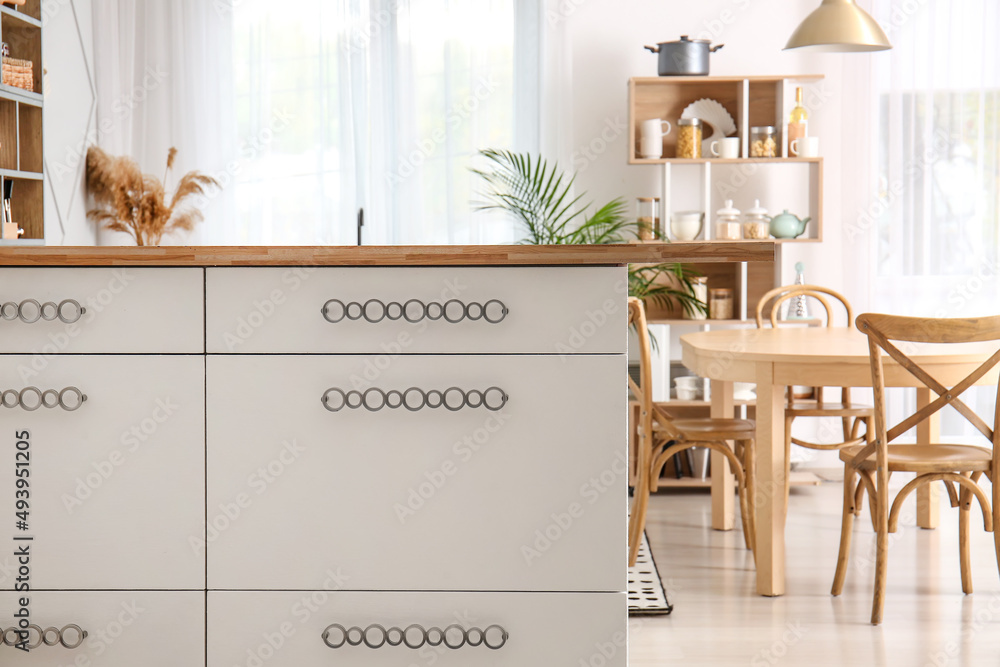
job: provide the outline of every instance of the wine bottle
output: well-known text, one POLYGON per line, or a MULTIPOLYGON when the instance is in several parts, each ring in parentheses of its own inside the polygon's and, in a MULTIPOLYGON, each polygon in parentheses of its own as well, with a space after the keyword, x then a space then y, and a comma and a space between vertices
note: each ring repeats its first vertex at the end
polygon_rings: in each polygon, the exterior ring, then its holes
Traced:
POLYGON ((792 143, 798 138, 808 136, 808 114, 806 110, 802 105, 803 91, 802 87, 796 88, 796 105, 791 112, 789 120, 787 135, 788 149, 788 155, 791 157, 798 157, 798 152, 793 149, 792 143))

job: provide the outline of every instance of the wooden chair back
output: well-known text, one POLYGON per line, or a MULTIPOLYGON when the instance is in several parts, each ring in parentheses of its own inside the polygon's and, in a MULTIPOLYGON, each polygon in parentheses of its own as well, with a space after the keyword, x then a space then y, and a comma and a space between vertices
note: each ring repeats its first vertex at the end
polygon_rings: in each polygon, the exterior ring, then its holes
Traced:
POLYGON ((998 427, 1000 423, 1000 400, 994 407, 993 426, 988 425, 959 397, 1000 363, 1000 316, 970 319, 946 319, 907 317, 868 313, 858 316, 856 327, 868 337, 871 369, 874 392, 877 440, 880 450, 902 434, 929 418, 949 404, 994 445, 994 466, 997 461, 998 427), (998 341, 998 349, 974 371, 951 387, 944 386, 897 346, 893 341, 908 343, 942 343, 947 344, 998 341), (883 351, 936 395, 936 399, 890 428, 886 424, 883 351))
MULTIPOLYGON (((756 305, 755 320, 758 328, 764 328, 763 314, 767 306, 771 302, 770 323, 774 329, 782 323, 778 318, 783 303, 791 299, 803 296, 819 301, 826 313, 826 327, 834 327, 834 309, 831 303, 832 299, 839 302, 846 314, 846 326, 850 326, 853 321, 853 310, 845 297, 832 289, 817 285, 790 285, 777 287, 765 293, 756 305)), ((814 399, 818 403, 823 403, 823 387, 813 387, 811 391, 799 394, 794 393, 793 388, 789 387, 786 393, 789 408, 795 404, 796 399, 814 399)), ((850 404, 850 388, 840 388, 840 403, 845 406, 850 404)))
POLYGON ((654 404, 652 394, 651 342, 644 307, 642 300, 635 297, 628 297, 628 324, 635 329, 639 345, 639 383, 635 382, 630 375, 628 379, 629 386, 635 398, 640 404, 640 436, 646 439, 646 446, 651 446, 654 420, 670 435, 680 437, 680 433, 672 427, 672 419, 668 413, 654 404))
POLYGON ((778 317, 783 303, 791 299, 801 296, 810 297, 820 302, 826 313, 826 327, 834 326, 834 310, 830 303, 831 299, 838 301, 846 312, 846 326, 850 327, 853 320, 853 313, 850 305, 844 296, 833 290, 819 285, 791 285, 778 287, 767 292, 758 302, 755 315, 756 324, 758 328, 763 328, 763 313, 768 303, 773 301, 770 313, 770 323, 772 327, 777 327, 780 323, 778 317))

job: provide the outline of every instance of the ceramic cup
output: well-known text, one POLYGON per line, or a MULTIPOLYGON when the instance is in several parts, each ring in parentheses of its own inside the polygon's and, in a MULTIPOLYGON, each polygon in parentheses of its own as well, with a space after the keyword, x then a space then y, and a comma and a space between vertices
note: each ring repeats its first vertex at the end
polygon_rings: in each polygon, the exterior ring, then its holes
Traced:
POLYGON ((739 137, 726 137, 712 142, 710 148, 712 156, 727 159, 735 159, 739 158, 740 148, 740 141, 739 137))
POLYGON ((790 147, 791 151, 799 157, 808 158, 814 158, 819 156, 819 137, 813 136, 807 137, 799 137, 792 141, 790 147))
POLYGON ((663 137, 667 135, 671 132, 672 128, 671 124, 667 121, 659 119, 652 119, 650 120, 642 121, 640 125, 640 147, 639 149, 640 157, 644 159, 657 159, 662 157, 663 153, 663 137))
POLYGON ((703 228, 704 214, 699 211, 684 211, 674 213, 671 218, 670 228, 671 234, 674 240, 683 241, 688 241, 696 239, 700 234, 703 228))

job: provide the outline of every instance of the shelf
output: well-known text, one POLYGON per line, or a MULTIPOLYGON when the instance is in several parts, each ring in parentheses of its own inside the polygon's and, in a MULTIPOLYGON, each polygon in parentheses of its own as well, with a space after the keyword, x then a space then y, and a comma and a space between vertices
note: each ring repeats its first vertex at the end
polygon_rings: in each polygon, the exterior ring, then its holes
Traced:
POLYGON ((725 320, 717 319, 701 319, 703 320, 685 318, 681 319, 673 318, 666 318, 664 319, 648 319, 647 323, 651 325, 653 324, 664 325, 689 325, 693 326, 716 325, 739 325, 743 324, 754 325, 756 324, 755 320, 749 319, 745 320, 737 319, 729 319, 725 320))
POLYGON ((22 12, 4 5, 0 5, 0 15, 6 15, 36 28, 41 28, 42 24, 41 21, 22 12))
POLYGON ((17 240, 11 239, 0 239, 0 247, 13 247, 42 246, 46 245, 44 239, 26 239, 22 238, 17 240))
POLYGON ((13 179, 36 180, 43 180, 43 174, 40 172, 35 172, 6 169, 0 169, 0 177, 13 179))
POLYGON ((0 84, 0 100, 6 100, 30 105, 41 108, 42 106, 42 96, 32 92, 22 89, 2 84, 0 84))
POLYGON ((777 83, 782 81, 815 82, 823 80, 826 75, 819 74, 817 75, 772 75, 750 76, 669 76, 647 77, 633 77, 632 81, 641 84, 658 84, 667 85, 677 83, 739 83, 746 81, 753 83, 777 83))
POLYGON ((0 97, 20 102, 32 103, 36 106, 41 106, 43 101, 43 96, 39 93, 16 87, 5 84, 0 84, 0 97))
MULTIPOLYGON (((661 402, 665 405, 680 408, 711 407, 710 401, 704 400, 686 400, 670 399, 672 400, 661 402)), ((755 399, 734 399, 734 406, 755 406, 755 399)))
POLYGON ((634 158, 632 163, 641 165, 645 164, 652 165, 670 164, 677 165, 693 165, 716 164, 724 165, 753 164, 821 164, 824 157, 806 158, 792 157, 758 158, 740 158, 730 159, 714 158, 659 158, 655 159, 641 158, 634 158))
MULTIPOLYGON (((660 489, 667 488, 698 488, 711 489, 711 478, 701 479, 690 477, 675 478, 673 477, 660 477, 659 484, 660 489)), ((822 484, 823 480, 814 473, 807 471, 791 471, 789 478, 790 486, 818 486, 822 484)))
MULTIPOLYGON (((703 320, 687 319, 665 318, 663 319, 648 319, 648 324, 652 324, 682 326, 726 325, 730 326, 737 325, 756 325, 755 319, 745 319, 717 320, 707 319, 703 320)), ((810 319, 804 319, 794 320, 795 324, 804 324, 810 326, 817 326, 822 324, 822 320, 814 318, 810 319)), ((791 320, 782 320, 781 324, 789 324, 793 323, 791 320)))

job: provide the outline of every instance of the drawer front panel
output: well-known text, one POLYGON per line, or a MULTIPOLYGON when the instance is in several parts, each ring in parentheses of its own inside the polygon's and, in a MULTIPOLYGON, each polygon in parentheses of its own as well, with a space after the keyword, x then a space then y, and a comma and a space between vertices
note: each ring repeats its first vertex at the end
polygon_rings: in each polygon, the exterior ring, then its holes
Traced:
POLYGON ((545 353, 621 353, 625 351, 626 311, 626 276, 624 267, 572 268, 225 268, 207 269, 207 351, 217 353, 365 353, 394 355, 411 353, 494 352, 545 353))
MULTIPOLYGON (((625 588, 626 498, 624 355, 552 356, 403 356, 379 370, 376 356, 219 356, 208 358, 208 579, 210 589, 321 589, 330 571, 342 570, 351 576, 349 588, 361 590, 550 590, 621 591, 625 588), (454 411, 444 408, 326 409, 320 398, 331 388, 350 389, 356 383, 389 391, 415 387, 429 391, 456 387, 468 393, 499 386, 509 398, 500 411, 465 407, 454 411)), ((501 394, 494 389, 486 398, 498 408, 501 394)), ((459 391, 446 396, 457 408, 459 391)), ((380 402, 368 394, 371 408, 380 402)))
MULTIPOLYGON (((26 652, 10 646, 0 645, 0 663, 7 667, 91 666, 96 667, 197 667, 205 664, 205 597, 203 592, 116 591, 112 592, 31 592, 28 610, 31 623, 44 631, 53 627, 45 636, 51 642, 65 641, 52 646, 44 643, 26 652), (72 625, 78 626, 88 634, 81 641, 79 632, 72 625)), ((2 591, 0 598, 0 628, 12 628, 18 607, 18 595, 2 591)), ((38 643, 38 629, 28 630, 28 647, 38 643)))
MULTIPOLYGON (((302 667, 341 664, 357 667, 404 667, 435 664, 444 667, 524 667, 530 665, 602 665, 616 667, 627 666, 626 601, 623 593, 379 593, 304 591, 300 592, 210 592, 208 598, 208 667, 229 667, 247 664, 253 656, 265 664, 302 667), (336 645, 343 635, 333 627, 323 642, 324 631, 333 624, 364 629, 376 623, 388 630, 416 625, 426 630, 449 628, 448 642, 457 648, 427 645, 422 632, 413 628, 407 636, 414 647, 386 644, 374 650, 364 644, 331 648, 326 643, 336 645), (474 644, 480 640, 475 628, 487 630, 487 641, 498 649, 468 645, 461 630, 465 629, 474 644)), ((378 644, 382 634, 371 628, 367 635, 371 644, 378 644)), ((431 630, 426 637, 438 644, 439 635, 431 630)), ((391 641, 398 641, 399 632, 391 631, 391 641)), ((359 631, 351 631, 352 641, 357 641, 359 631)))
POLYGON ((197 353, 203 351, 204 275, 202 268, 0 268, 0 348, 6 353, 30 353, 39 355, 36 365, 57 353, 197 353))
MULTIPOLYGON (((204 587, 204 548, 197 543, 204 535, 204 356, 113 356, 69 355, 52 358, 41 372, 31 375, 30 356, 7 355, 0 357, 0 403, 13 406, 0 408, 0 506, 13 517, 16 492, 27 489, 25 526, 20 535, 33 537, 31 560, 32 587, 52 589, 191 589, 204 587), (38 391, 23 390, 20 405, 12 392, 29 386, 37 387, 49 404, 59 400, 53 390, 63 391, 64 406, 30 408, 38 403, 38 391)), ((6 580, 0 588, 10 590, 14 581, 6 580)))

